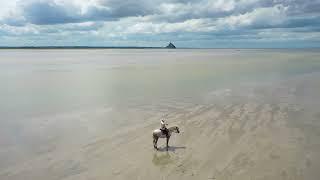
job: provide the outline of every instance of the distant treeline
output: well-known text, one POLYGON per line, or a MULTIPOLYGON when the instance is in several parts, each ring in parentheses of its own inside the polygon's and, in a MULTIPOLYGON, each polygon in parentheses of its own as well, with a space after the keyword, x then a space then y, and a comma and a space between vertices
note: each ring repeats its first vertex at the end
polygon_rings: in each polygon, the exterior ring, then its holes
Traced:
POLYGON ((95 46, 17 46, 9 47, 3 46, 1 47, 0 45, 0 49, 162 49, 167 47, 137 47, 127 46, 113 47, 95 46))

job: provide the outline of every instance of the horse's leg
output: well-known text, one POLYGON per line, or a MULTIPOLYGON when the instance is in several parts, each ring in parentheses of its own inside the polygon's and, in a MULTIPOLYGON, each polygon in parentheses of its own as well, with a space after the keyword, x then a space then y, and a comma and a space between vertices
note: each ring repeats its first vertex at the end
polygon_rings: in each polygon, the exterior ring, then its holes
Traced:
POLYGON ((168 145, 170 137, 168 136, 166 139, 167 150, 168 152, 169 145, 168 145))
POLYGON ((155 143, 155 137, 153 137, 153 144, 154 148, 156 148, 155 143))
POLYGON ((157 137, 155 140, 155 147, 154 145, 155 149, 159 150, 158 149, 157 146, 157 142, 159 138, 157 137))
POLYGON ((159 139, 155 136, 153 136, 153 144, 155 149, 157 149, 157 139, 159 139))

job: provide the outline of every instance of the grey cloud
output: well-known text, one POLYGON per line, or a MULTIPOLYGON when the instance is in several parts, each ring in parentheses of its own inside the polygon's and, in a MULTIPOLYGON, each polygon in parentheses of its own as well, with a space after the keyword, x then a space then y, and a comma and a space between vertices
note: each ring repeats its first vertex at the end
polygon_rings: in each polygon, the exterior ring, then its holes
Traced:
MULTIPOLYGON (((9 17, 5 18, 2 22, 4 24, 8 24, 6 25, 21 27, 21 26, 25 26, 26 22, 24 18, 20 17, 9 17)), ((0 23, 1 25, 1 20, 0 23)))
POLYGON ((111 11, 110 15, 111 14, 114 17, 118 17, 116 18, 122 17, 139 16, 143 16, 151 14, 155 11, 155 1, 147 0, 133 0, 135 1, 129 0, 125 0, 121 1, 117 0, 106 0, 101 2, 100 6, 101 5, 105 7, 108 7, 111 11))
POLYGON ((189 19, 210 18, 219 18, 234 15, 244 14, 258 8, 274 6, 278 4, 288 7, 288 15, 314 13, 319 14, 320 10, 320 0, 268 0, 246 1, 227 0, 219 4, 218 1, 212 0, 202 0, 198 1, 194 0, 125 0, 121 1, 117 0, 99 0, 99 6, 94 5, 87 7, 87 11, 83 13, 79 7, 69 4, 67 5, 59 4, 52 0, 28 0, 24 1, 17 1, 23 18, 18 19, 13 17, 8 17, 5 23, 11 25, 15 26, 23 25, 25 22, 39 25, 56 24, 73 23, 91 21, 115 21, 121 18, 143 16, 149 16, 149 19, 156 22, 181 22, 189 19), (165 5, 169 5, 174 11, 169 11, 165 5), (228 10, 228 2, 230 6, 228 10), (24 22, 20 20, 24 18, 24 22))
POLYGON ((292 28, 304 28, 303 32, 304 31, 318 31, 320 27, 320 16, 316 16, 312 17, 297 17, 287 18, 283 23, 275 25, 265 24, 263 26, 263 24, 252 26, 253 29, 266 29, 283 28, 281 29, 287 28, 285 29, 292 28))
POLYGON ((78 17, 76 13, 74 13, 72 9, 67 8, 50 1, 46 2, 47 1, 34 1, 30 3, 26 3, 21 5, 22 9, 22 13, 26 20, 33 24, 43 25, 48 24, 56 24, 63 23, 78 22, 80 18, 78 17))
MULTIPOLYGON (((80 22, 98 20, 106 20, 104 21, 116 20, 120 18, 140 16, 148 16, 153 15, 155 20, 160 20, 164 21, 177 22, 192 18, 205 18, 210 17, 214 18, 227 16, 233 14, 244 13, 260 6, 266 6, 270 5, 269 0, 261 1, 263 2, 247 3, 243 7, 241 4, 234 1, 230 1, 235 7, 227 11, 217 7, 210 7, 217 2, 213 0, 206 1, 206 0, 199 1, 191 0, 125 0, 121 1, 117 0, 103 0, 99 1, 99 7, 93 6, 89 6, 84 14, 80 12, 79 7, 70 5, 66 6, 59 4, 52 0, 43 1, 43 0, 28 0, 26 1, 18 1, 19 7, 21 8, 22 16, 29 22, 33 24, 43 25, 46 24, 58 24, 80 22), (159 7, 166 4, 178 7, 171 13, 161 11, 159 7), (183 6, 188 6, 188 9, 184 9, 183 6)), ((224 6, 222 2, 220 6, 224 6)))
POLYGON ((280 27, 290 28, 301 27, 310 27, 315 26, 320 27, 320 16, 316 16, 314 17, 306 17, 292 18, 288 19, 286 23, 283 23, 280 27))
POLYGON ((97 21, 106 20, 104 21, 116 20, 123 17, 142 16, 152 14, 152 6, 147 6, 142 0, 138 1, 117 1, 113 0, 105 1, 101 1, 100 7, 92 6, 88 7, 85 13, 81 13, 79 7, 73 6, 72 5, 66 6, 58 4, 51 0, 47 1, 36 0, 34 1, 21 3, 20 7, 22 12, 22 16, 29 22, 33 24, 42 25, 56 24, 73 23, 91 21, 97 21))

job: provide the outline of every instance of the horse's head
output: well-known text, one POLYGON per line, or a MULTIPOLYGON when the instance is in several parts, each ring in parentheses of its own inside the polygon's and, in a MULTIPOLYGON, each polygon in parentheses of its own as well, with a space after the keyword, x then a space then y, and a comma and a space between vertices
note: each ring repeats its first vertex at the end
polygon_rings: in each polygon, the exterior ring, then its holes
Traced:
POLYGON ((177 133, 180 133, 180 131, 178 127, 176 126, 174 126, 167 129, 171 132, 177 133))
POLYGON ((179 133, 180 133, 180 131, 178 127, 176 125, 175 129, 176 127, 176 132, 179 133))

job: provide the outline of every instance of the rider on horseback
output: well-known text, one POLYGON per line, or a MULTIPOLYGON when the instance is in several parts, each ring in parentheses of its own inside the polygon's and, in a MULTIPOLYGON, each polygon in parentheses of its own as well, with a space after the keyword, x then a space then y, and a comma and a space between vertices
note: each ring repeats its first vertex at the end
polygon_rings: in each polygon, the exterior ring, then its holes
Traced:
POLYGON ((167 125, 169 124, 165 123, 166 122, 162 119, 160 123, 160 129, 162 132, 162 133, 166 135, 167 138, 169 134, 168 133, 168 128, 167 130, 166 125, 167 125))

